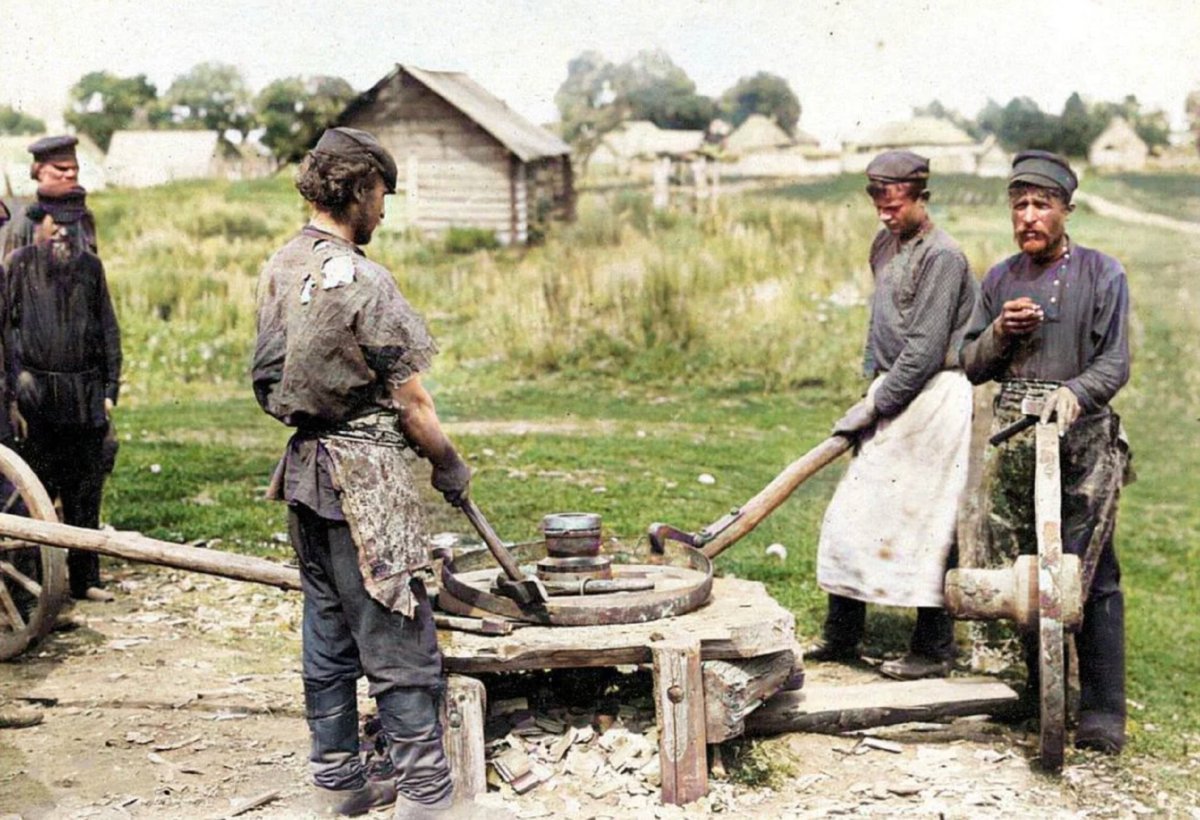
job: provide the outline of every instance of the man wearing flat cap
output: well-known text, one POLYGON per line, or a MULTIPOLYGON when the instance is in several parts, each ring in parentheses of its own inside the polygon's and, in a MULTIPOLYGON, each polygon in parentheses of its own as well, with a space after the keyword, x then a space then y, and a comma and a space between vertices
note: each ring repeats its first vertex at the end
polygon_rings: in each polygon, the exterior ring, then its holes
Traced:
MULTIPOLYGON (((61 502, 64 523, 98 529, 104 481, 111 468, 109 435, 112 411, 118 399, 122 358, 119 330, 101 260, 88 248, 81 223, 89 216, 83 189, 75 184, 53 195, 41 193, 25 211, 26 223, 35 226, 33 242, 15 250, 9 258, 4 283, 4 329, 10 418, 17 434, 17 448, 53 498, 61 502)), ((103 588, 97 552, 73 549, 68 552, 69 587, 73 599, 112 600, 112 594, 103 588)))
POLYGON ((430 559, 421 504, 409 465, 409 451, 432 462, 432 484, 454 506, 467 497, 470 471, 441 429, 432 399, 420 381, 437 351, 423 319, 402 296, 389 272, 362 253, 384 215, 384 196, 394 191, 397 171, 392 157, 371 134, 348 127, 328 129, 300 166, 295 184, 314 212, 309 223, 266 263, 258 284, 258 333, 252 373, 255 394, 264 411, 295 429, 272 483, 272 496, 288 503, 290 537, 299 561, 304 594, 302 671, 311 741, 310 769, 324 808, 348 816, 396 801, 398 817, 425 816, 451 809, 452 789, 438 718, 443 668, 424 582, 430 575, 430 559), (366 765, 360 760, 356 681, 365 673, 382 725, 388 755, 366 765))
MULTIPOLYGON (((1080 556, 1086 597, 1081 631, 1076 637, 1081 689, 1080 718, 1075 745, 1118 754, 1125 742, 1124 610, 1119 567, 1113 541, 1119 491, 1131 471, 1128 445, 1111 401, 1129 378, 1130 358, 1128 340, 1129 294, 1125 271, 1115 258, 1075 243, 1065 231, 1078 179, 1063 156, 1029 149, 1015 156, 1007 190, 1014 238, 1021 252, 993 266, 983 281, 981 298, 962 347, 962 363, 971 382, 1000 381, 995 407, 997 430, 1022 418, 1022 399, 1043 399, 1042 422, 1055 421, 1061 440, 1063 551, 1080 556)), ((984 472, 980 537, 986 553, 1008 564, 1019 554, 1037 554, 1033 501, 1034 433, 1028 430, 988 454, 984 472)), ((1036 633, 1025 639, 1029 676, 1022 705, 1029 714, 1036 714, 1039 669, 1036 633)))
MULTIPOLYGON (((28 146, 32 159, 30 177, 38 183, 37 196, 42 203, 64 197, 77 197, 81 188, 78 181, 79 167, 76 151, 77 138, 68 134, 40 138, 28 146)), ((97 253, 96 229, 93 215, 86 208, 82 218, 63 226, 66 238, 75 246, 97 253)), ((6 233, 0 258, 5 258, 17 248, 32 243, 38 226, 19 213, 6 233)))
POLYGON ((865 375, 872 380, 866 396, 834 424, 833 433, 854 438, 857 450, 824 515, 818 549, 817 580, 830 596, 822 643, 805 654, 811 660, 852 660, 859 657, 867 603, 918 608, 908 654, 880 666, 884 674, 901 680, 944 675, 951 670, 956 652, 953 623, 944 610, 943 580, 955 541, 957 509, 965 487, 972 407, 971 387, 957 366, 957 350, 979 290, 958 243, 933 223, 927 211, 929 160, 909 151, 888 151, 875 158, 867 167, 868 192, 883 226, 873 241, 869 259, 875 282, 864 362, 865 375))

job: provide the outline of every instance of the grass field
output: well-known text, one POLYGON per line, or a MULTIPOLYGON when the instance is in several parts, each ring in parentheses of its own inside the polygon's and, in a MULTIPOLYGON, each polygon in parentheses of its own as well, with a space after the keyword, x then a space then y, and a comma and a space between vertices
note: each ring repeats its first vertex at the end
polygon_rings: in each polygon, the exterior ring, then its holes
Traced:
MULTIPOLYGON (((427 316, 443 350, 427 383, 475 472, 474 495, 506 539, 531 538, 543 513, 575 509, 599 512, 611 533, 635 538, 654 520, 695 530, 756 493, 786 464, 823 439, 830 423, 865 387, 858 373, 870 280, 865 256, 876 222, 856 176, 729 197, 713 218, 653 214, 644 195, 624 190, 582 196, 579 222, 551 235, 543 247, 459 254, 403 234, 383 233, 368 251, 394 271, 405 293, 427 316), (544 432, 521 432, 514 422, 541 423, 544 432)), ((138 193, 116 192, 94 196, 104 255, 124 334, 128 381, 117 415, 123 446, 106 499, 105 519, 114 525, 176 540, 220 538, 226 548, 285 558, 284 510, 259 498, 287 432, 253 404, 246 375, 252 341, 254 282, 262 262, 304 219, 286 178, 259 183, 178 185, 138 193)), ((1180 761, 1200 746, 1197 651, 1200 640, 1200 506, 1195 503, 1200 384, 1200 316, 1190 270, 1200 250, 1198 238, 1103 220, 1081 210, 1071 220, 1072 237, 1121 258, 1129 271, 1134 308, 1134 379, 1116 402, 1134 445, 1139 481, 1126 490, 1118 536, 1129 609, 1129 689, 1133 754, 1180 761)), ((808 482, 755 532, 718 559, 719 571, 761 580, 796 615, 801 636, 815 635, 825 605, 813 573, 816 535, 838 468, 808 482), (785 562, 763 554, 773 541, 789 549, 785 562)), ((934 217, 961 241, 977 272, 1012 251, 1000 181, 949 177, 935 187, 934 217)), ((1196 219, 1195 178, 1160 178, 1149 195, 1136 183, 1105 182, 1104 197, 1142 190, 1127 203, 1196 219)), ((870 640, 877 651, 901 651, 911 622, 908 613, 880 609, 871 614, 870 640)), ((468 529, 442 506, 434 527, 468 529)))

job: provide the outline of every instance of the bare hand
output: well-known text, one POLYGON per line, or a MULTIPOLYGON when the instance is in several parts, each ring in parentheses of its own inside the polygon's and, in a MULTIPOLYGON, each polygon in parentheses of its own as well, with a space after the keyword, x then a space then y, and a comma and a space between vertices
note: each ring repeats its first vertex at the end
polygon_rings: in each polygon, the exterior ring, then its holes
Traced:
POLYGON ((9 414, 15 436, 18 441, 22 441, 26 439, 28 435, 28 424, 19 410, 17 402, 14 401, 9 404, 9 414))
POLYGON ((106 419, 111 419, 112 411, 114 407, 114 403, 112 399, 106 397, 104 400, 104 411, 106 419))
POLYGON ((1023 297, 1005 302, 1000 315, 995 322, 996 332, 1001 337, 1026 335, 1038 329, 1044 318, 1044 311, 1038 304, 1028 297, 1023 297))
POLYGON ((855 436, 864 430, 870 428, 878 418, 878 413, 870 398, 864 398, 850 408, 846 412, 834 425, 832 431, 833 435, 840 435, 855 436))
POLYGON ((1058 434, 1061 438, 1081 415, 1082 409, 1077 396, 1067 386, 1060 386, 1045 399, 1040 420, 1043 424, 1048 423, 1053 415, 1055 419, 1058 434))

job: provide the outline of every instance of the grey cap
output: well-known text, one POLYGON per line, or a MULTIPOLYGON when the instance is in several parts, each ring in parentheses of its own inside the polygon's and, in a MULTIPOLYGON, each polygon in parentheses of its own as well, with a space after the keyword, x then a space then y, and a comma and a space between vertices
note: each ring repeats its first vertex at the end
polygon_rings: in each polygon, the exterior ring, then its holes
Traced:
POLYGON ((35 162, 47 162, 59 159, 76 159, 75 147, 78 143, 78 139, 70 135, 58 135, 40 138, 28 146, 28 150, 33 156, 35 162))
POLYGON ((930 177, 929 160, 911 151, 903 150, 890 150, 877 155, 866 168, 866 175, 871 182, 888 183, 898 183, 926 180, 930 177))
POLYGON ((397 166, 391 155, 381 144, 374 135, 362 130, 348 127, 336 127, 325 130, 313 150, 313 154, 367 159, 376 166, 386 186, 388 194, 396 191, 397 174, 397 166))
POLYGON ((1060 155, 1045 150, 1027 150, 1018 153, 1013 160, 1012 171, 1009 177, 1009 187, 1022 183, 1044 188, 1056 188, 1063 192, 1069 202, 1078 185, 1078 179, 1065 158, 1060 155))

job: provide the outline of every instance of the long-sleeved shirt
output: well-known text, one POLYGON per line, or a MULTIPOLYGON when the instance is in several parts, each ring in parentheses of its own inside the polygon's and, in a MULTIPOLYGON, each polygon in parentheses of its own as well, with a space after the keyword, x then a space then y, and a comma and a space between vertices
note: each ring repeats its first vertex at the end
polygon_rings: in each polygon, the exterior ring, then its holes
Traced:
POLYGON ((993 267, 983 281, 981 298, 965 335, 961 358, 966 375, 974 384, 991 380, 1034 379, 1062 382, 1076 394, 1085 413, 1093 413, 1107 405, 1129 378, 1130 362, 1128 339, 1129 294, 1126 274, 1121 264, 1111 256, 1072 243, 1066 256, 1042 270, 1024 253, 1016 254, 993 267), (999 339, 994 324, 1005 302, 1027 296, 1044 308, 1044 321, 1034 333, 999 339))
POLYGON ((887 373, 873 396, 877 412, 886 417, 898 414, 922 391, 929 379, 948 365, 956 366, 956 353, 978 296, 978 287, 960 247, 945 231, 932 225, 905 241, 882 229, 871 246, 870 263, 876 281, 863 368, 868 376, 887 373))

